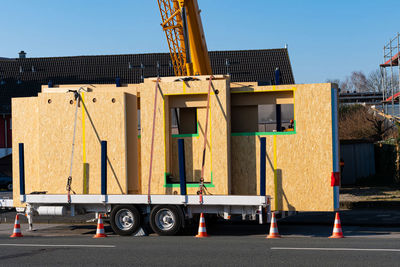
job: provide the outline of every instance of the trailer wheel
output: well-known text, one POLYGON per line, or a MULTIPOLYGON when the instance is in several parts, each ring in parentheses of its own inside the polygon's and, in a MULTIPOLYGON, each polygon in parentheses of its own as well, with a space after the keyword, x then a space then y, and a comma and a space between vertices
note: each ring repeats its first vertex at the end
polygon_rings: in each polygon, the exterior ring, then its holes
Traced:
POLYGON ((136 207, 131 205, 118 205, 113 208, 111 214, 110 223, 113 230, 116 234, 123 236, 131 235, 139 229, 141 222, 140 218, 140 214, 136 207))
POLYGON ((155 206, 152 210, 150 214, 150 225, 154 232, 160 235, 169 236, 177 234, 181 230, 182 224, 182 212, 176 206, 172 206, 158 205, 160 206, 155 206))

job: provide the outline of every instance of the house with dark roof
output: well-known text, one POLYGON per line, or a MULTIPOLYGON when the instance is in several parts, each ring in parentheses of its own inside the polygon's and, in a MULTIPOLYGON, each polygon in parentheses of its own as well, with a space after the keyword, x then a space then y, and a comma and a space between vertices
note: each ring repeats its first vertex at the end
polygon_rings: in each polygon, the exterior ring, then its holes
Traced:
MULTIPOLYGON (((81 56, 62 57, 30 58, 22 50, 17 58, 0 58, 0 148, 11 148, 11 97, 20 97, 36 96, 41 89, 41 85, 72 84, 112 84, 117 82, 124 84, 141 83, 145 77, 162 77, 174 75, 169 53, 129 54, 117 55, 81 56)), ((245 50, 225 51, 213 51, 209 52, 212 68, 214 74, 230 74, 232 82, 258 82, 264 85, 275 84, 275 69, 279 68, 281 73, 280 84, 295 84, 287 48, 278 49, 245 50)))

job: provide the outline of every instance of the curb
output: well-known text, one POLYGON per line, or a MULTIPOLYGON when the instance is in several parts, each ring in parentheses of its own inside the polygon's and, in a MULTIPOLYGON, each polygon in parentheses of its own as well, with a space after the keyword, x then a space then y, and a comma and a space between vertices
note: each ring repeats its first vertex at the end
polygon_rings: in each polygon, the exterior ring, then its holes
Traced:
MULTIPOLYGON (((341 222, 343 226, 376 227, 400 227, 400 210, 390 210, 374 209, 368 208, 370 209, 348 210, 340 210, 341 222)), ((280 224, 285 225, 295 224, 300 225, 327 225, 332 226, 334 221, 334 212, 301 212, 296 215, 287 217, 280 220, 279 221, 280 224)))
POLYGON ((343 209, 355 210, 360 209, 375 209, 394 210, 399 210, 400 208, 400 201, 360 201, 356 202, 346 201, 342 201, 344 202, 340 202, 340 208, 343 209))

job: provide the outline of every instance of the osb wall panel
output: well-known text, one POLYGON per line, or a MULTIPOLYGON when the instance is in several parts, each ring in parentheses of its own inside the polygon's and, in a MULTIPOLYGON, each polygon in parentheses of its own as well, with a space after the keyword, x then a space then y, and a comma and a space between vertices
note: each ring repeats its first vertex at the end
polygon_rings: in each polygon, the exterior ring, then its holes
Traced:
MULTIPOLYGON (((260 136, 231 136, 231 145, 232 155, 231 159, 232 163, 232 194, 237 195, 258 195, 260 191, 259 181, 260 177, 260 136)), ((272 136, 267 136, 266 157, 266 182, 267 188, 273 187, 274 183, 273 157, 272 136)), ((266 193, 273 197, 274 192, 267 189, 266 193)))
POLYGON ((243 83, 233 82, 231 84, 230 83, 231 93, 240 92, 258 92, 273 91, 277 92, 284 91, 290 91, 294 89, 298 85, 280 85, 262 86, 258 86, 256 82, 247 82, 243 83))
POLYGON ((12 126, 13 134, 12 141, 13 153, 12 157, 13 169, 13 200, 14 206, 19 207, 23 206, 20 201, 19 186, 19 154, 18 143, 24 143, 25 169, 25 191, 27 194, 35 191, 40 191, 42 190, 40 181, 39 170, 38 139, 39 131, 38 124, 39 126, 38 105, 38 99, 33 97, 29 98, 12 98, 12 126))
POLYGON ((178 95, 171 97, 170 98, 170 106, 173 107, 179 108, 180 107, 206 107, 207 103, 207 95, 201 94, 203 95, 178 95))
MULTIPOLYGON (((126 163, 127 159, 126 148, 126 137, 125 94, 120 92, 112 93, 84 93, 84 99, 89 115, 85 113, 84 132, 82 120, 82 104, 78 111, 72 175, 72 188, 78 195, 83 193, 83 159, 85 155, 88 166, 88 194, 98 194, 102 191, 100 187, 101 167, 100 159, 101 151, 99 140, 106 140, 108 160, 107 169, 107 185, 109 194, 127 194, 127 172, 126 163), (83 135, 86 140, 83 144, 83 135)), ((69 172, 71 151, 73 135, 75 104, 70 104, 74 94, 47 94, 43 93, 39 97, 39 136, 40 180, 43 187, 42 191, 52 194, 61 194, 66 193, 65 186, 69 172)))
MULTIPOLYGON (((304 85, 296 85, 295 100, 296 134, 291 135, 261 136, 232 136, 232 180, 233 184, 232 193, 237 194, 253 195, 259 193, 260 137, 266 137, 266 193, 272 196, 273 210, 319 211, 328 211, 333 210, 333 192, 329 182, 332 170, 332 123, 331 92, 332 84, 306 84, 304 85), (276 141, 276 166, 274 164, 274 137, 276 141), (274 182, 274 171, 275 167, 277 176, 274 182), (275 195, 275 186, 277 190, 277 195, 275 195)), ((292 88, 294 86, 276 86, 273 90, 283 90, 292 88)), ((265 88, 253 86, 251 90, 265 90, 265 88)))
MULTIPOLYGON (((140 104, 141 124, 141 144, 140 148, 141 160, 141 184, 143 193, 148 193, 148 183, 150 159, 153 121, 153 114, 155 87, 155 83, 149 83, 145 85, 140 85, 147 90, 141 90, 140 104)), ((165 156, 164 149, 165 151, 164 126, 164 117, 163 108, 164 96, 159 92, 158 92, 155 127, 154 145, 153 162, 151 186, 151 193, 163 194, 164 172, 166 171, 165 156)))
POLYGON ((138 84, 124 84, 123 83, 121 87, 116 87, 116 85, 110 84, 67 84, 63 85, 55 85, 54 87, 50 88, 49 89, 47 85, 42 85, 42 92, 45 93, 63 92, 66 91, 62 89, 69 89, 76 90, 82 87, 86 89, 91 92, 123 92, 130 93, 136 95, 137 95, 139 86, 138 84))
POLYGON ((249 105, 270 104, 293 104, 293 95, 291 91, 278 91, 274 92, 260 93, 250 93, 232 94, 231 99, 232 106, 245 106, 249 105))
MULTIPOLYGON (((211 138, 209 141, 211 148, 211 153, 208 153, 213 160, 209 163, 206 162, 206 171, 212 169, 213 173, 213 181, 214 187, 208 188, 209 192, 215 194, 229 194, 230 190, 230 137, 230 127, 229 116, 230 118, 228 80, 214 80, 213 83, 214 90, 218 90, 218 95, 212 93, 210 104, 210 127, 211 138)), ((164 173, 176 172, 174 169, 175 160, 170 161, 176 154, 170 132, 170 127, 165 127, 165 131, 155 131, 154 154, 151 185, 151 193, 156 194, 167 194, 180 193, 178 188, 164 187, 165 181, 164 173)), ((141 151, 142 192, 147 192, 148 185, 151 139, 151 134, 153 123, 154 93, 155 95, 155 82, 149 79, 145 81, 140 89, 141 95, 141 112, 142 116, 141 151), (149 114, 146 117, 142 114, 149 114)), ((164 129, 164 124, 168 126, 170 117, 164 114, 164 105, 166 110, 170 109, 169 95, 196 94, 207 94, 209 81, 191 81, 189 82, 161 82, 159 88, 157 103, 155 129, 164 129)), ((197 150, 201 141, 192 140, 192 143, 187 142, 185 149, 197 150)), ((201 153, 193 153, 193 162, 198 162, 201 158, 201 153)), ((199 132, 204 132, 205 117, 203 122, 199 122, 199 132)), ((188 194, 196 194, 199 188, 188 188, 188 194)), ((199 116, 204 116, 202 110, 199 116)), ((192 169, 197 170, 196 164, 192 169)), ((202 140, 202 133, 198 139, 202 140)), ((187 165, 188 168, 192 167, 187 165)))
POLYGON ((66 89, 78 90, 81 86, 90 92, 126 92, 126 110, 127 122, 126 120, 127 128, 126 126, 127 131, 126 140, 128 148, 127 150, 128 186, 128 193, 133 194, 139 194, 141 186, 140 185, 140 138, 137 138, 138 134, 137 123, 137 110, 140 104, 138 96, 139 94, 139 85, 135 84, 124 84, 120 87, 116 87, 116 85, 110 84, 76 84, 72 85, 57 85, 52 88, 49 88, 45 85, 42 86, 42 92, 50 92, 54 93, 57 92, 64 93, 66 89))
POLYGON ((215 83, 215 88, 220 93, 212 95, 210 113, 211 111, 211 118, 210 122, 211 132, 211 148, 212 162, 213 182, 215 186, 215 190, 208 190, 213 194, 231 194, 231 146, 230 141, 231 127, 230 116, 231 118, 229 80, 222 80, 215 83))
POLYGON ((141 165, 141 137, 138 137, 137 140, 137 147, 138 163, 137 161, 138 169, 138 178, 139 194, 143 194, 145 192, 142 192, 142 187, 141 182, 142 182, 141 165))

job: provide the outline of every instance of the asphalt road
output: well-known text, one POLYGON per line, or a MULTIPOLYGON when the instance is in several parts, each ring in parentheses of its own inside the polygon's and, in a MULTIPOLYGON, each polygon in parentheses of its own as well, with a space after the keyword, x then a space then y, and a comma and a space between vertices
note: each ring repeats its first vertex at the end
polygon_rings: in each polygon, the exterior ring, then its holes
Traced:
POLYGON ((28 232, 25 225, 21 225, 24 237, 16 239, 8 238, 12 231, 12 224, 0 224, 0 264, 5 266, 38 265, 62 265, 66 266, 77 265, 107 266, 114 265, 157 266, 294 266, 397 266, 400 259, 400 227, 371 227, 349 226, 343 228, 346 239, 331 239, 327 238, 332 232, 332 226, 325 225, 283 224, 279 226, 279 231, 283 238, 279 239, 265 239, 268 230, 266 225, 235 223, 218 223, 207 228, 211 237, 202 239, 195 239, 189 231, 182 236, 166 237, 160 237, 153 234, 146 237, 122 237, 111 234, 110 228, 106 225, 107 238, 97 239, 92 238, 95 233, 95 225, 75 225, 35 224, 36 231, 28 232))
POLYGON ((34 225, 35 231, 28 232, 25 218, 21 217, 21 227, 24 238, 13 239, 9 237, 12 232, 14 212, 1 212, 0 217, 0 266, 50 266, 61 265, 65 266, 78 265, 103 266, 118 265, 152 266, 367 266, 398 266, 400 258, 400 212, 396 210, 380 211, 364 210, 360 211, 342 211, 341 215, 343 231, 346 239, 328 239, 332 232, 334 213, 304 213, 277 221, 282 239, 265 239, 268 232, 268 225, 260 225, 256 223, 228 222, 211 225, 207 223, 207 230, 211 237, 204 239, 193 238, 197 227, 178 236, 170 237, 160 237, 153 234, 146 237, 121 237, 112 234, 110 227, 106 225, 107 238, 93 239, 96 228, 95 224, 86 224, 87 217, 69 219, 68 224, 60 224, 65 218, 36 218, 34 225))
POLYGON ((398 239, 351 238, 336 240, 324 238, 286 238, 270 240, 260 236, 216 236, 205 239, 197 239, 190 236, 166 237, 151 236, 147 237, 119 237, 115 236, 102 239, 93 239, 87 236, 53 237, 28 237, 17 239, 0 236, 0 263, 5 266, 20 265, 86 265, 99 266, 122 265, 149 266, 286 266, 392 266, 397 266, 400 258, 400 243, 398 239))

